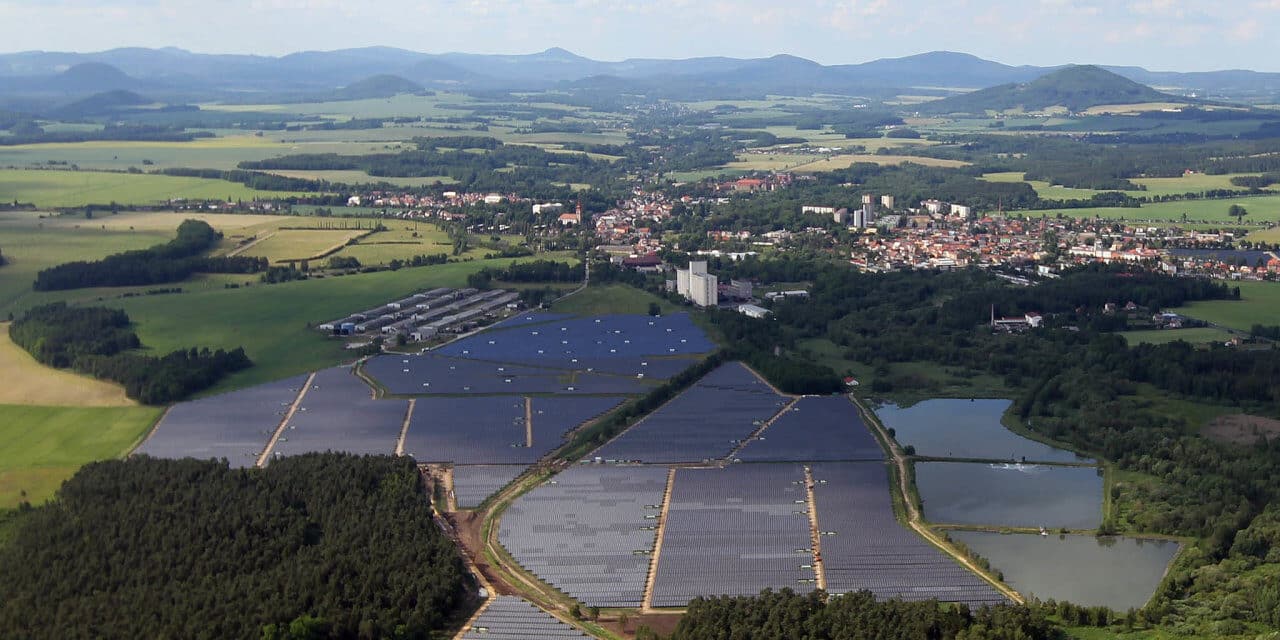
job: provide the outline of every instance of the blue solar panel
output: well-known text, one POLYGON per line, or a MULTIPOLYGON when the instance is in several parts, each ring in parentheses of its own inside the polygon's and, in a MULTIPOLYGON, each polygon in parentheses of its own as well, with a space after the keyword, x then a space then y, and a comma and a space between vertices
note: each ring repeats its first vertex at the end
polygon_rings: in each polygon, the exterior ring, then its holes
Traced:
POLYGON ((588 369, 623 375, 640 375, 656 378, 668 377, 693 363, 687 360, 671 360, 661 357, 694 355, 711 351, 716 347, 685 313, 667 316, 624 315, 578 318, 484 332, 442 347, 437 352, 444 355, 500 362, 523 363, 565 369, 588 369))
POLYGON ((998 603, 1008 601, 984 580, 965 569, 951 558, 900 524, 894 515, 886 466, 880 463, 820 463, 811 466, 814 487, 821 551, 828 593, 836 594, 865 590, 871 591, 878 599, 926 600, 931 598, 974 605, 998 603))
POLYGON ((744 439, 748 437, 786 404, 788 400, 775 392, 740 363, 727 363, 706 375, 694 385, 591 455, 610 461, 631 461, 651 463, 694 462, 724 458, 744 439))
POLYGON ((273 451, 272 456, 285 456, 313 452, 331 451, 373 455, 394 453, 408 408, 406 400, 374 400, 371 389, 347 367, 336 367, 317 372, 301 404, 273 451))
POLYGON ((501 520, 499 540, 521 566, 561 591, 589 606, 614 607, 635 607, 641 604, 657 527, 658 509, 666 487, 667 469, 659 467, 612 467, 580 465, 569 469, 517 499, 506 511, 501 520))
POLYGON ((421 462, 453 462, 459 464, 495 464, 532 463, 560 444, 559 438, 536 439, 532 447, 528 447, 524 397, 517 396, 431 397, 417 399, 404 444, 404 453, 421 462))
POLYGON ((462 636, 462 640, 542 640, 556 638, 575 638, 590 637, 579 630, 563 622, 522 599, 511 596, 497 596, 488 603, 484 611, 474 620, 466 634, 462 636))
POLYGON ((807 591, 815 588, 803 468, 798 465, 742 465, 718 469, 678 469, 673 487, 654 584, 653 607, 681 607, 697 596, 734 595, 755 595, 765 588, 807 591))
POLYGON ((884 452, 863 421, 855 405, 845 396, 804 397, 786 411, 764 431, 759 439, 751 441, 736 457, 741 460, 751 462, 845 460, 880 460, 884 458, 884 452))
POLYGON ((529 467, 522 465, 464 465, 454 467, 452 471, 453 484, 457 506, 461 508, 470 508, 479 506, 484 500, 511 482, 529 467))
POLYGON ((154 432, 135 452, 162 458, 225 458, 233 468, 253 466, 272 435, 279 426, 307 377, 299 376, 237 391, 174 405, 166 413, 154 432))
POLYGON ((364 365, 365 371, 395 395, 464 394, 519 394, 542 393, 578 394, 628 394, 641 393, 647 389, 636 377, 575 372, 526 365, 427 355, 383 355, 371 359, 364 365))

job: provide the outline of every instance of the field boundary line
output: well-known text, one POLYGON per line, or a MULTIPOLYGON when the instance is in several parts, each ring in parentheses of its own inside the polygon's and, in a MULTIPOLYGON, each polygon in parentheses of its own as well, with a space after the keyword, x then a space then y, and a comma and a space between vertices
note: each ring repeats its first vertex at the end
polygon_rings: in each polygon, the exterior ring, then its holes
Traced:
POLYGON ((411 398, 408 402, 407 411, 397 441, 395 449, 395 456, 404 456, 404 445, 416 405, 416 398, 411 398))
POLYGON ((298 394, 265 447, 255 466, 261 468, 265 467, 266 463, 288 424, 299 408, 304 398, 312 386, 316 373, 312 371, 302 385, 298 394))
POLYGON ((486 590, 489 595, 475 612, 467 619, 459 630, 453 637, 454 640, 461 640, 472 628, 478 619, 490 606, 498 596, 490 591, 486 590))
POLYGON ((670 509, 677 469, 673 466, 669 471, 660 512, 658 526, 655 537, 654 549, 651 555, 650 568, 646 581, 640 609, 641 613, 653 613, 652 601, 662 544, 670 509))
POLYGON ((256 237, 252 241, 234 249, 226 254, 226 257, 234 257, 262 242, 274 236, 277 233, 273 231, 261 237, 256 237))
POLYGON ((898 472, 897 489, 901 494, 908 526, 928 542, 986 581, 1001 594, 1017 604, 1026 604, 1023 596, 978 566, 922 522, 922 517, 911 497, 907 469, 907 460, 905 454, 896 442, 889 436, 880 422, 858 399, 850 394, 846 397, 857 406, 862 415, 864 423, 868 425, 888 451, 898 472))
POLYGON ((132 455, 157 433, 164 420, 175 405, 169 405, 158 417, 144 436, 130 447, 126 451, 122 457, 126 458, 132 455))
POLYGON ((526 448, 533 448, 533 425, 532 402, 532 398, 528 396, 524 396, 524 416, 525 426, 526 448))
POLYGON ((772 390, 777 395, 788 398, 798 398, 802 396, 785 393, 776 387, 761 374, 745 362, 737 361, 754 376, 772 390))
POLYGON ((789 402, 780 409, 760 426, 745 438, 740 441, 730 452, 725 460, 731 463, 736 456, 751 443, 755 441, 770 427, 779 419, 788 412, 800 401, 801 397, 794 396, 790 398, 789 402))
POLYGON ((821 532, 817 507, 815 484, 811 467, 806 464, 803 468, 809 516, 811 543, 816 586, 818 590, 826 591, 827 584, 824 565, 821 554, 821 532))

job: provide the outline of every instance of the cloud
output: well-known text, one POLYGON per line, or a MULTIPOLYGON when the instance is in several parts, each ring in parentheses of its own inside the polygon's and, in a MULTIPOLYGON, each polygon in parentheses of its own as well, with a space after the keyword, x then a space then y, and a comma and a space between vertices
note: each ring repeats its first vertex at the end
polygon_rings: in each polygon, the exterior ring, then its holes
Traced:
POLYGON ((1263 27, 1257 19, 1247 19, 1237 23, 1228 30, 1228 35, 1235 40, 1248 42, 1257 39, 1260 35, 1263 27))

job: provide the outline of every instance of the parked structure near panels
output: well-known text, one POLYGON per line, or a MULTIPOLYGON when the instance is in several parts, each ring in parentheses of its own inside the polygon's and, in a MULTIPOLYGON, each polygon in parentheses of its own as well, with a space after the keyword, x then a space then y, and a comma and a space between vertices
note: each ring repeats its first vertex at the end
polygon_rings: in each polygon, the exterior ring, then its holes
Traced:
POLYGON ((457 507, 462 508, 473 508, 479 506, 483 501, 522 474, 528 467, 522 464, 515 465, 467 465, 455 466, 452 471, 453 484, 457 507))
POLYGON ((680 395, 595 452, 593 456, 608 461, 659 463, 696 462, 722 459, 787 404, 787 399, 775 392, 742 364, 735 362, 718 367, 680 395))
POLYGON ((803 397, 786 410, 756 439, 747 444, 736 456, 739 460, 753 462, 844 460, 845 461, 884 460, 884 452, 863 421, 855 405, 843 396, 803 397))
POLYGON ((404 400, 373 400, 371 389, 347 367, 336 367, 317 372, 298 409, 283 432, 272 453, 273 457, 330 451, 372 455, 393 453, 408 410, 408 402, 404 400))
POLYGON ((652 594, 653 607, 681 607, 697 596, 729 595, 738 596, 756 595, 764 588, 809 591, 816 587, 803 468, 798 465, 736 465, 723 469, 677 469, 652 594))
POLYGON ((532 325, 518 325, 491 331, 449 344, 438 351, 445 355, 500 362, 510 362, 573 370, 596 371, 625 375, 667 378, 692 364, 688 359, 669 360, 663 357, 691 356, 711 352, 715 347, 685 313, 658 317, 627 315, 579 318, 532 325))
POLYGON ((301 390, 308 376, 299 376, 221 395, 178 404, 169 409, 152 434, 135 452, 161 458, 185 458, 212 459, 225 458, 232 467, 252 467, 301 390))
POLYGON ((523 599, 512 596, 499 596, 494 598, 472 624, 462 639, 467 640, 535 640, 590 637, 579 630, 542 611, 523 599))
POLYGON ((519 299, 519 293, 500 290, 481 291, 471 288, 456 290, 445 288, 437 288, 394 301, 335 320, 318 325, 317 329, 327 332, 346 333, 361 333, 376 331, 391 335, 400 334, 408 335, 426 327, 430 327, 431 335, 461 324, 467 323, 517 303, 519 299))
POLYGON ((588 606, 615 607, 641 606, 668 472, 662 467, 622 467, 578 466, 569 469, 516 500, 506 511, 501 521, 499 540, 521 566, 556 588, 588 606))
POLYGON ((935 598, 941 601, 966 603, 972 606, 1008 602, 989 583, 964 568, 944 553, 901 525, 894 516, 886 467, 880 463, 820 463, 812 466, 821 555, 828 593, 838 594, 868 589, 880 600, 895 598, 915 601, 935 598))

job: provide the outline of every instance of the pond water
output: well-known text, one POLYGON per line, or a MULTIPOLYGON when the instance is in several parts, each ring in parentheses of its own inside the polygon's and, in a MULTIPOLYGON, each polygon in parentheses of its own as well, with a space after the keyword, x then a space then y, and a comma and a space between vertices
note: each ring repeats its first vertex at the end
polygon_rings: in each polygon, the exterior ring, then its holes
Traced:
POLYGON ((1088 529, 1096 528, 1101 522, 1103 483, 1102 475, 1096 467, 1069 467, 1036 465, 935 462, 915 463, 916 482, 923 504, 925 517, 929 522, 953 524, 1088 529))
POLYGON ((1177 542, 1119 537, 1098 538, 1093 536, 1067 535, 1002 534, 987 532, 951 531, 949 535, 990 561, 993 568, 1002 571, 1006 582, 1022 594, 1040 599, 1064 600, 1087 606, 1106 606, 1119 611, 1141 607, 1150 599, 1179 546, 1177 542))
POLYGON ((876 413, 885 426, 894 430, 896 439, 902 446, 913 445, 917 455, 950 458, 973 458, 1039 462, 1075 462, 1087 460, 1070 451, 1044 444, 1024 437, 1009 430, 1001 424, 1001 417, 1011 404, 1009 399, 931 399, 903 408, 890 403, 876 409, 876 413))

